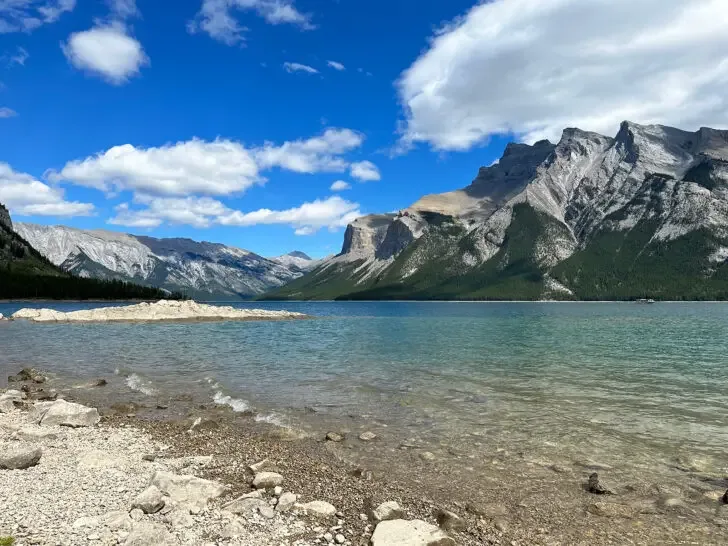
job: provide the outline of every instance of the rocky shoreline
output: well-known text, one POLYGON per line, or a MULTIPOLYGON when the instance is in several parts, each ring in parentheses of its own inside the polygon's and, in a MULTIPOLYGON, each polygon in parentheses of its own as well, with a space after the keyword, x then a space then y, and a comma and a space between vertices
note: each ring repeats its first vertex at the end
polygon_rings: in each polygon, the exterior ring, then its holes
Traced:
POLYGON ((161 300, 153 303, 144 302, 133 305, 103 307, 67 312, 63 312, 52 309, 24 308, 17 311, 9 318, 13 320, 21 319, 41 323, 53 323, 138 322, 203 321, 219 321, 234 320, 238 321, 255 320, 283 320, 309 318, 302 313, 256 309, 241 309, 228 306, 209 305, 190 301, 161 300))
POLYGON ((590 460, 572 467, 541 462, 524 473, 520 456, 491 461, 500 476, 497 483, 421 451, 411 452, 405 441, 398 450, 387 449, 378 434, 338 430, 319 437, 302 437, 300 431, 268 425, 220 406, 201 405, 182 394, 141 404, 111 396, 111 385, 101 378, 72 387, 35 370, 28 368, 8 379, 13 390, 0 395, 0 453, 37 463, 25 469, 0 470, 0 476, 10 493, 0 500, 0 536, 14 536, 19 544, 96 544, 305 545, 348 544, 353 546, 401 544, 422 545, 503 545, 720 543, 728 523, 728 479, 698 471, 696 460, 683 470, 691 479, 690 490, 671 481, 627 481, 608 465, 590 460), (215 493, 198 507, 175 495, 198 485, 215 493), (350 448, 358 442, 372 454, 380 453, 381 463, 363 466, 350 448), (404 475, 391 466, 392 457, 408 461, 409 472, 404 475), (57 420, 68 416, 71 408, 76 414, 73 428, 57 420), (154 537, 150 542, 131 533, 135 528, 154 537), (98 408, 75 408, 73 401, 98 408))
POLYGON ((142 546, 183 544, 190 545, 376 545, 449 546, 459 544, 501 543, 499 531, 493 529, 492 537, 465 532, 470 523, 445 507, 437 507, 430 501, 414 499, 396 483, 377 483, 366 470, 354 471, 299 448, 291 440, 242 437, 227 424, 197 417, 191 421, 139 420, 131 413, 99 410, 66 400, 45 383, 45 376, 30 368, 9 379, 23 390, 9 389, 0 395, 0 477, 5 485, 0 502, 0 539, 12 537, 17 545, 69 545, 84 544, 142 546))

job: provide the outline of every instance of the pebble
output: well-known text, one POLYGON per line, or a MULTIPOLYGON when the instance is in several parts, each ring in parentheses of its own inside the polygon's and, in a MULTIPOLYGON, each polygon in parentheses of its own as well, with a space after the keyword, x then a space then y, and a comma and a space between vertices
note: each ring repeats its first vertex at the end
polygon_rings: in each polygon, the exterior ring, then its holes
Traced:
POLYGON ((276 486, 274 489, 274 494, 277 498, 278 497, 283 494, 283 488, 280 486, 276 486))
POLYGON ((337 534, 334 538, 336 543, 339 544, 343 544, 346 540, 345 536, 341 534, 337 534))
POLYGON ((428 451, 427 451, 420 453, 419 456, 422 460, 427 461, 434 461, 436 457, 435 456, 434 454, 428 451))
POLYGON ((367 432, 364 432, 359 435, 359 439, 362 441, 371 441, 378 437, 377 436, 376 434, 370 431, 365 431, 367 432))

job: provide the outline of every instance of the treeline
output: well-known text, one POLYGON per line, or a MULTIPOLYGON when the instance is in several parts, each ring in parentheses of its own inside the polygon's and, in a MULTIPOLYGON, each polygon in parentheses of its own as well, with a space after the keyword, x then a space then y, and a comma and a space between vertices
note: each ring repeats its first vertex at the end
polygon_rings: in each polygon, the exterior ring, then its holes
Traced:
POLYGON ((148 300, 171 299, 182 299, 181 294, 172 294, 156 288, 143 286, 117 280, 102 280, 82 278, 73 276, 58 276, 17 273, 7 266, 0 269, 0 299, 44 299, 67 300, 120 300, 141 299, 148 300))

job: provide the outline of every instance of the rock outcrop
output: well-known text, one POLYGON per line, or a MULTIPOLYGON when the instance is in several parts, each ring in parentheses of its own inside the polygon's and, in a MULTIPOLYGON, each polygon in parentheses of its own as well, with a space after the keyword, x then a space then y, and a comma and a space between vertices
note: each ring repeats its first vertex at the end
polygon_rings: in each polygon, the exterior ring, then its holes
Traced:
POLYGON ((142 303, 134 305, 117 307, 103 307, 66 313, 50 309, 36 309, 32 308, 22 309, 12 315, 12 319, 24 319, 36 322, 82 322, 167 321, 226 320, 273 320, 305 318, 304 314, 292 312, 249 309, 239 309, 228 306, 220 306, 201 304, 191 301, 178 301, 162 300, 155 303, 142 303))

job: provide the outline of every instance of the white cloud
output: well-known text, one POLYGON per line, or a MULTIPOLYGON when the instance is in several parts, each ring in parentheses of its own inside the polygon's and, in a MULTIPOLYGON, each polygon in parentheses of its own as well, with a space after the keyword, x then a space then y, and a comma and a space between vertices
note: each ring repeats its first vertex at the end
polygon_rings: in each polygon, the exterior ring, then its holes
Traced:
POLYGON ((197 139, 151 148, 138 148, 130 144, 121 145, 87 158, 69 162, 59 171, 50 170, 46 174, 48 179, 55 182, 65 180, 76 184, 109 192, 126 190, 155 195, 186 196, 194 194, 213 195, 229 195, 243 192, 254 184, 263 182, 262 171, 278 168, 299 173, 342 172, 350 165, 343 155, 363 145, 364 136, 349 129, 328 128, 323 134, 308 139, 285 142, 279 146, 269 142, 254 148, 247 148, 238 142, 220 139, 210 142, 197 139))
POLYGON ((347 68, 342 63, 330 60, 326 62, 328 66, 338 71, 343 71, 347 68))
POLYGON ((361 133, 348 129, 329 128, 320 136, 302 140, 286 142, 279 146, 269 143, 254 150, 256 160, 261 169, 267 169, 278 167, 298 173, 343 172, 349 164, 342 156, 346 153, 361 146, 365 138, 361 133))
POLYGON ((341 180, 340 180, 333 182, 329 189, 332 191, 343 191, 347 190, 351 188, 351 185, 345 181, 341 180))
POLYGON ((66 201, 62 190, 47 185, 35 179, 29 174, 15 172, 7 163, 0 163, 0 202, 6 205, 13 214, 28 216, 32 215, 41 216, 79 216, 91 214, 94 208, 91 203, 72 202, 66 201))
POLYGON ((0 119, 4 118, 8 118, 17 116, 17 112, 7 107, 0 107, 0 119))
POLYGON ((62 48, 69 61, 77 68, 99 75, 112 84, 119 85, 127 82, 129 78, 138 74, 142 66, 149 64, 149 60, 139 42, 128 34, 125 25, 118 23, 114 23, 107 26, 98 26, 89 30, 72 34, 62 48))
POLYGON ((247 227, 257 225, 289 225, 300 235, 312 234, 322 228, 335 229, 345 226, 361 214, 358 204, 335 197, 304 203, 298 207, 280 211, 264 209, 246 213, 229 208, 220 201, 206 197, 170 198, 159 198, 140 196, 134 201, 147 207, 133 210, 127 202, 117 207, 117 215, 108 222, 112 224, 133 227, 153 228, 166 223, 176 225, 190 225, 194 227, 201 228, 217 225, 247 227))
POLYGON ((63 13, 73 11, 77 0, 0 0, 0 34, 16 32, 29 32, 45 24, 55 22, 63 13))
POLYGON ((403 125, 403 142, 406 146, 425 141, 437 150, 466 150, 495 134, 515 133, 528 143, 542 138, 557 139, 564 127, 575 126, 608 134, 615 133, 621 120, 627 119, 640 123, 661 123, 692 129, 702 126, 728 125, 728 31, 728 11, 725 0, 621 0, 599 1, 569 0, 497 0, 479 4, 434 35, 428 49, 400 77, 397 90, 407 118, 403 125))
POLYGON ((303 64, 292 62, 285 62, 283 65, 286 71, 290 73, 297 72, 305 72, 311 74, 318 74, 319 72, 318 70, 310 66, 303 64))
POLYGON ((264 224, 268 225, 277 224, 291 225, 298 235, 309 235, 325 227, 333 230, 345 226, 361 215, 358 204, 347 201, 337 196, 333 196, 323 200, 317 200, 305 203, 298 207, 280 211, 261 209, 253 212, 245 213, 238 211, 233 211, 219 218, 218 222, 223 225, 234 226, 250 226, 264 224))
POLYGON ((30 57, 28 51, 22 47, 18 46, 14 54, 4 54, 0 60, 5 63, 8 67, 12 67, 14 65, 24 66, 26 61, 30 57))
POLYGON ((106 191, 118 191, 129 190, 152 194, 173 195, 188 195, 194 193, 214 195, 225 195, 243 191, 258 181, 258 168, 250 152, 238 143, 227 140, 205 141, 194 139, 189 141, 149 148, 137 148, 129 144, 117 146, 96 155, 67 163, 60 172, 50 171, 45 175, 52 181, 66 180, 76 184, 106 191))
POLYGON ((188 30, 193 33, 200 31, 205 32, 218 41, 231 45, 244 41, 244 34, 248 29, 240 24, 232 14, 233 10, 252 11, 272 25, 285 24, 291 24, 307 30, 315 28, 311 23, 311 16, 298 11, 293 0, 203 0, 201 8, 195 19, 188 24, 188 30))
POLYGON ((130 17, 137 16, 139 12, 136 4, 136 0, 107 0, 107 4, 108 4, 113 16, 122 20, 130 17))
POLYGON ((381 175, 376 165, 369 161, 360 161, 362 162, 352 163, 350 167, 350 175, 355 178, 361 181, 377 181, 381 180, 381 175))

